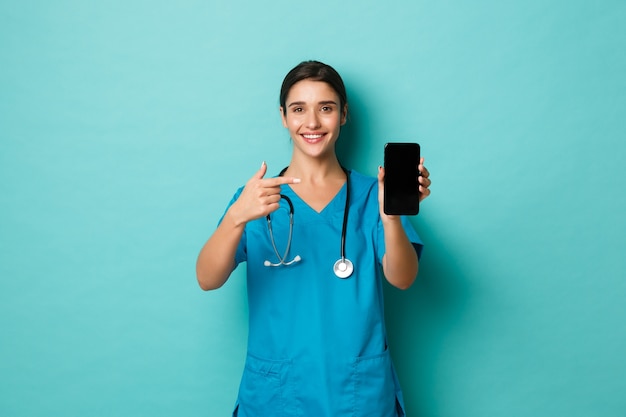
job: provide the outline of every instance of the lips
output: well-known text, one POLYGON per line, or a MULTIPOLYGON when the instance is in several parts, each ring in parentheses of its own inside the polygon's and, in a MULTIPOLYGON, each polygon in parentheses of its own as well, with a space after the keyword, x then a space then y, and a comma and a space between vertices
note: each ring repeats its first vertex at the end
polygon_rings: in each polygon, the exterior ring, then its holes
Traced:
POLYGON ((311 143, 316 143, 320 141, 324 138, 325 134, 318 134, 309 133, 305 134, 301 134, 301 135, 306 142, 311 143))

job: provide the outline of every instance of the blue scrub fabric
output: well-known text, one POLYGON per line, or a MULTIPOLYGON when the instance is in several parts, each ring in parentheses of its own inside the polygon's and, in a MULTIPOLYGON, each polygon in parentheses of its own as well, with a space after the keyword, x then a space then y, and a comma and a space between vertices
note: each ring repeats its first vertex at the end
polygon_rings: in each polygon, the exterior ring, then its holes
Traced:
MULTIPOLYGON (((350 203, 345 247, 346 257, 354 263, 354 273, 348 279, 340 279, 333 273, 333 265, 340 257, 342 228, 346 195, 346 184, 321 212, 315 211, 296 195, 288 185, 282 186, 282 193, 292 200, 294 207, 293 237, 286 262, 300 254, 301 261, 288 266, 264 267, 264 261, 279 262, 270 241, 266 217, 247 223, 236 254, 236 263, 246 262, 249 311, 248 351, 233 417, 249 417, 312 416, 394 417, 405 415, 401 388, 389 354, 384 320, 382 258, 385 252, 384 234, 379 212, 377 179, 350 171, 350 203)), ((281 208, 271 214, 273 232, 278 252, 282 256, 288 243, 289 229, 288 203, 281 199, 281 208)), ((407 234, 420 256, 423 243, 406 217, 402 221, 407 234)), ((230 204, 242 193, 240 187, 230 204)))

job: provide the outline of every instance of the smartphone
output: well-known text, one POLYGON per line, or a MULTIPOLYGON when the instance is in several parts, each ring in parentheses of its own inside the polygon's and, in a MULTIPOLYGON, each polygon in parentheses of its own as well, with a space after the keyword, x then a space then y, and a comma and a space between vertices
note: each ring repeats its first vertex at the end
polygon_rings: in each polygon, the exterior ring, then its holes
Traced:
POLYGON ((391 215, 416 215, 419 211, 419 185, 418 180, 419 172, 418 167, 420 159, 420 145, 416 143, 386 143, 384 150, 384 165, 385 169, 384 186, 384 213, 391 215))

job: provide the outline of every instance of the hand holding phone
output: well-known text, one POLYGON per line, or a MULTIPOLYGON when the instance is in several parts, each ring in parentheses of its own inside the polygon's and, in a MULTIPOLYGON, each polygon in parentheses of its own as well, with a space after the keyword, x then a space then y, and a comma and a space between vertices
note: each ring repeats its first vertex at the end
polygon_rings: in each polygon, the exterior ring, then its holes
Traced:
POLYGON ((394 215, 416 215, 419 211, 419 181, 418 183, 419 172, 418 167, 420 159, 420 145, 416 143, 386 143, 384 150, 384 165, 385 169, 384 186, 384 210, 385 214, 394 215))

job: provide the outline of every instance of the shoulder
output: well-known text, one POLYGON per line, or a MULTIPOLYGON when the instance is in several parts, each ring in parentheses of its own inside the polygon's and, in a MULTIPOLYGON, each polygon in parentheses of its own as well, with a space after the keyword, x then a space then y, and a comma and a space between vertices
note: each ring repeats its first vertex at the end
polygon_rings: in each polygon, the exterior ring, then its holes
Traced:
POLYGON ((360 188, 370 188, 377 185, 377 178, 365 175, 357 171, 353 170, 349 170, 350 176, 351 185, 355 188, 359 187, 360 188))
POLYGON ((379 181, 374 177, 372 177, 368 175, 362 174, 359 172, 353 169, 349 169, 348 171, 350 174, 350 181, 351 181, 355 184, 367 185, 370 184, 375 184, 379 181))
POLYGON ((378 192, 378 183, 377 178, 365 175, 353 170, 349 170, 350 174, 350 179, 351 195, 357 200, 363 199, 368 200, 372 199, 377 200, 378 192))

